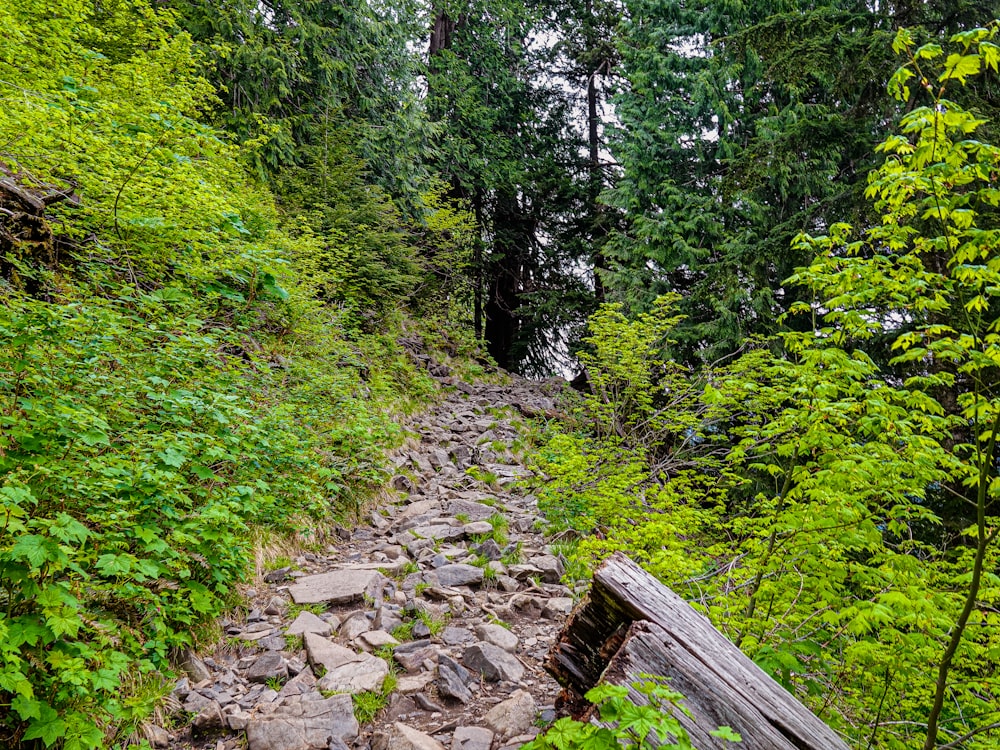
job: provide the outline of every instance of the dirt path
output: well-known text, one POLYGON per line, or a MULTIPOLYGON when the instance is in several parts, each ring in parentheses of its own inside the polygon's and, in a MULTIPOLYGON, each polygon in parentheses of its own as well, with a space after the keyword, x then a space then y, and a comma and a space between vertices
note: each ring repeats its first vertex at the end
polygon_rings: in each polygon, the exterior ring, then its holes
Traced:
POLYGON ((553 410, 552 397, 542 385, 519 380, 511 385, 468 384, 446 377, 446 397, 407 426, 417 437, 393 457, 398 471, 391 484, 399 501, 372 513, 369 523, 345 530, 320 554, 304 554, 285 569, 269 572, 266 583, 253 593, 256 606, 243 621, 224 624, 228 644, 212 655, 191 658, 174 694, 192 720, 171 732, 153 730, 154 747, 230 750, 324 750, 348 747, 376 750, 494 750, 517 747, 538 732, 537 726, 551 720, 558 687, 540 666, 573 603, 570 590, 561 584, 562 562, 545 547, 534 498, 518 485, 530 474, 516 458, 521 438, 512 413, 538 414, 553 410))

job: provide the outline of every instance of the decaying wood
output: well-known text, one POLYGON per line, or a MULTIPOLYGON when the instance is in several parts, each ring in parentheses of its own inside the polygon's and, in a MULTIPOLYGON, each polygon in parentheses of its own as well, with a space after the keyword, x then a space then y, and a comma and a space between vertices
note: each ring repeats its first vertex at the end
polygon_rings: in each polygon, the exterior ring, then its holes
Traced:
POLYGON ((4 164, 0 162, 0 276, 15 283, 19 281, 31 285, 27 279, 18 280, 19 272, 24 267, 18 265, 18 258, 32 264, 42 263, 52 268, 58 261, 58 241, 45 214, 48 206, 59 201, 67 201, 74 205, 79 205, 79 199, 72 186, 65 188, 59 186, 28 181, 4 164))
MULTIPOLYGON (((627 685, 646 673, 668 677, 672 688, 684 694, 691 717, 675 713, 700 750, 728 746, 707 732, 720 726, 730 726, 743 736, 742 750, 846 750, 847 745, 828 727, 772 679, 682 599, 619 552, 607 560, 595 573, 593 586, 587 600, 570 616, 546 666, 565 688, 565 699, 578 715, 587 716, 583 694, 601 682, 627 685)), ((642 703, 644 697, 634 692, 632 699, 642 703)))

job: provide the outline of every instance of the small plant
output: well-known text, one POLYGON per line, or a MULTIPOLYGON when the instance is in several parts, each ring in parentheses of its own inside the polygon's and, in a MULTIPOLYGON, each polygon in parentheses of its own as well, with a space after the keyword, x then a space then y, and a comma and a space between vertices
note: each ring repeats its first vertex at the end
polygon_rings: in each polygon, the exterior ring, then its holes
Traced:
POLYGON ((465 513, 457 513, 454 517, 458 520, 463 523, 469 523, 471 519, 469 515, 465 513))
POLYGON ((488 619, 488 623, 500 626, 508 630, 512 630, 511 624, 493 615, 489 615, 488 619))
POLYGON ((413 621, 407 621, 392 630, 391 635, 399 641, 409 641, 413 639, 413 621))
POLYGON ((420 572, 420 568, 418 564, 412 561, 408 561, 400 567, 396 573, 391 574, 385 570, 380 570, 385 577, 393 578, 400 580, 411 574, 420 572))
POLYGON ((268 678, 265 683, 268 688, 277 692, 281 690, 283 683, 279 677, 275 676, 274 677, 268 678))
MULTIPOLYGON (((629 700, 629 687, 613 685, 599 685, 588 692, 585 697, 597 706, 601 721, 605 726, 579 722, 567 717, 557 720, 545 734, 522 746, 522 750, 565 750, 569 748, 585 747, 594 750, 651 750, 655 747, 677 750, 694 750, 689 735, 673 713, 679 711, 689 715, 687 709, 679 703, 685 696, 669 688, 662 677, 644 676, 632 685, 632 689, 647 697, 648 704, 638 705, 629 700), (651 734, 658 740, 655 744, 649 741, 651 734)), ((728 727, 721 727, 708 732, 713 736, 728 742, 741 742, 741 736, 728 727)))
POLYGON ((299 604, 293 603, 288 606, 287 617, 291 619, 294 619, 303 612, 309 612, 318 616, 322 614, 326 611, 326 607, 322 603, 312 604, 299 604))
POLYGON ((397 677, 395 673, 390 673, 385 677, 380 691, 366 691, 352 695, 355 717, 360 724, 364 725, 372 722, 376 717, 388 704, 389 699, 397 684, 397 677))
POLYGON ((519 564, 522 560, 523 556, 523 546, 521 542, 518 542, 502 556, 500 561, 507 566, 519 564))
POLYGON ((427 626, 430 632, 431 636, 436 636, 446 627, 450 617, 445 616, 438 619, 426 611, 422 610, 417 613, 417 618, 427 626))
POLYGON ((429 589, 432 588, 432 584, 422 581, 415 584, 414 593, 418 596, 429 589))
POLYGON ((286 556, 278 556, 265 565, 267 572, 271 572, 285 568, 292 568, 296 567, 291 559, 286 556))
POLYGON ((393 664, 393 654, 397 644, 387 644, 377 648, 373 651, 373 655, 384 660, 391 665, 393 664))
POLYGON ((304 636, 299 634, 289 635, 284 636, 286 640, 286 646, 285 650, 293 652, 300 651, 304 648, 304 636))
POLYGON ((472 466, 465 471, 466 475, 476 480, 492 487, 496 485, 499 479, 498 475, 493 472, 485 470, 477 466, 472 466))

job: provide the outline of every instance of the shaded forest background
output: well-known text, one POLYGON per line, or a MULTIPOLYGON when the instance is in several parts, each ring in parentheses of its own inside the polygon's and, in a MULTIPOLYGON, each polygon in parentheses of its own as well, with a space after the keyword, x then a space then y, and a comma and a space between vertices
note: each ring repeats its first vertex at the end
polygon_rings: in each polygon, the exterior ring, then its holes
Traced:
POLYGON ((435 385, 402 348, 416 339, 476 376, 492 363, 529 376, 580 371, 582 392, 567 420, 538 427, 536 465, 548 480, 537 489, 568 560, 583 569, 621 548, 701 607, 723 631, 857 747, 996 747, 1000 719, 996 437, 1000 423, 1000 238, 997 227, 997 3, 984 0, 892 3, 700 0, 564 0, 463 2, 130 0, 9 0, 0 6, 0 399, 0 731, 7 746, 93 748, 125 744, 170 690, 161 677, 179 652, 204 640, 203 625, 231 605, 262 539, 319 528, 318 520, 351 510, 386 479, 385 448, 400 439, 395 416, 432 397, 435 385))

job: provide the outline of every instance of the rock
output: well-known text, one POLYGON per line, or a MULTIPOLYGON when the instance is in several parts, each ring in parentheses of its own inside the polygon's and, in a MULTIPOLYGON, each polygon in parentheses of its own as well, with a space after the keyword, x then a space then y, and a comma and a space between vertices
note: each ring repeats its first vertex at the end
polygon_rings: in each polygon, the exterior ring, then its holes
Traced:
POLYGON ((541 578, 543 575, 543 570, 532 564, 516 564, 509 567, 509 575, 519 581, 526 580, 533 577, 541 578))
POLYGON ((375 619, 372 624, 375 629, 387 632, 391 632, 404 623, 400 614, 399 608, 392 605, 384 605, 377 610, 375 619))
POLYGON ((464 726, 456 728, 452 739, 451 750, 490 750, 494 737, 494 733, 488 729, 481 727, 475 727, 464 726))
POLYGON ((333 628, 330 623, 321 619, 316 615, 308 611, 302 611, 285 631, 286 635, 303 635, 306 633, 312 633, 324 637, 331 635, 333 628))
POLYGON ((523 676, 524 668, 520 661, 502 649, 490 643, 478 643, 465 650, 462 660, 466 667, 474 672, 481 673, 487 680, 495 682, 505 680, 512 682, 518 682, 523 676))
POLYGON ((304 638, 307 655, 314 668, 321 667, 327 671, 334 669, 339 666, 357 660, 358 654, 352 650, 334 643, 314 633, 305 633, 304 638))
POLYGON ((287 604, 286 600, 278 596, 274 596, 269 601, 263 610, 264 614, 274 616, 283 614, 287 608, 287 604))
POLYGON ((548 600, 542 610, 542 617, 555 620, 563 619, 571 613, 574 605, 574 599, 567 597, 553 597, 548 600))
POLYGON ((363 634, 371 630, 371 621, 364 612, 358 612, 353 614, 344 621, 340 627, 338 634, 339 638, 347 642, 351 641, 363 634))
POLYGON ((483 582, 484 574, 481 568, 471 565, 460 563, 455 563, 443 566, 428 574, 428 578, 433 578, 440 586, 458 586, 474 584, 483 582))
POLYGON ((489 518, 496 513, 496 509, 490 506, 484 504, 462 499, 457 499, 449 502, 446 508, 446 512, 452 516, 463 515, 467 517, 472 521, 482 521, 489 518))
POLYGON ((346 604, 362 600, 366 597, 376 600, 384 578, 377 570, 340 570, 327 573, 302 577, 288 591, 297 604, 319 603, 346 604))
POLYGON ((401 694, 406 695, 419 692, 425 689, 435 678, 434 672, 430 671, 426 671, 413 675, 406 675, 399 677, 397 682, 396 691, 401 694))
POLYGON ((274 651, 269 651, 258 657, 247 672, 247 679, 253 683, 266 683, 270 680, 275 679, 282 681, 286 680, 289 674, 287 664, 280 652, 274 651))
POLYGON ((430 637, 431 633, 429 626, 422 620, 418 620, 413 623, 412 633, 415 638, 426 638, 430 637))
POLYGON ((245 730, 249 723, 250 718, 250 714, 242 711, 238 711, 226 716, 226 722, 230 730, 239 732, 245 730))
POLYGON ((466 705, 473 697, 471 692, 464 682, 454 670, 444 664, 439 663, 438 668, 438 677, 437 686, 439 694, 446 697, 453 698, 466 705))
POLYGON ((463 528, 463 530, 466 536, 484 535, 492 533, 493 529, 492 524, 486 521, 474 521, 466 524, 463 528))
POLYGON ((474 643, 477 639, 473 633, 467 629, 458 627, 448 626, 443 629, 439 635, 440 639, 444 644, 449 646, 464 645, 474 643))
POLYGON ((497 575, 495 579, 496 583, 504 592, 511 593, 520 590, 520 585, 518 581, 509 575, 497 575))
POLYGON ((481 641, 492 644, 510 653, 514 653, 517 649, 518 643, 518 639, 516 635, 506 628, 496 624, 481 624, 476 627, 476 633, 481 641))
POLYGON ((513 693, 510 698, 498 704, 488 711, 484 718, 485 723, 503 740, 527 732, 533 725, 537 711, 535 702, 530 693, 523 690, 518 690, 513 693))
POLYGON ((358 654, 355 661, 348 662, 328 671, 317 683, 317 689, 324 691, 346 692, 352 694, 369 691, 379 691, 389 673, 388 664, 383 660, 368 654, 358 654))
POLYGON ((423 640, 402 644, 393 651, 393 658, 409 672, 414 672, 421 668, 426 660, 437 661, 439 654, 438 650, 427 640, 423 640))
POLYGON ((448 541, 461 539, 465 534, 462 526, 453 526, 449 524, 440 523, 438 524, 430 524, 417 526, 409 530, 409 533, 420 539, 439 541, 448 541))
POLYGON ((191 692, 182 705, 183 709, 188 713, 197 714, 207 707, 214 700, 205 696, 198 692, 191 692))
POLYGON ((192 730, 194 735, 201 735, 216 732, 222 730, 226 725, 225 720, 219 703, 213 700, 208 703, 192 720, 192 730))
POLYGON ((246 728, 248 750, 328 750, 333 739, 343 742, 353 742, 358 736, 359 727, 354 715, 352 698, 348 695, 336 695, 326 699, 302 702, 280 707, 276 712, 266 716, 252 717, 246 728))
POLYGON ((382 630, 372 630, 362 634, 359 639, 363 646, 373 649, 377 649, 386 646, 398 645, 399 641, 388 633, 382 630))
POLYGON ((265 582, 270 583, 279 583, 285 580, 288 575, 293 569, 290 567, 284 567, 268 572, 264 577, 265 582))
POLYGON ((372 741, 372 750, 445 750, 444 746, 432 737, 402 723, 396 721, 389 731, 378 734, 372 741))
POLYGON ((559 559, 552 555, 539 555, 530 558, 528 562, 542 571, 542 580, 547 583, 559 583, 564 572, 563 566, 559 559))
POLYGON ((170 734, 163 728, 157 725, 149 724, 143 727, 144 733, 152 748, 165 748, 169 747, 171 740, 170 734))
POLYGON ((211 679, 212 673, 204 661, 200 659, 197 655, 189 651, 180 665, 181 669, 189 676, 192 684, 196 684, 211 679))
POLYGON ((484 557, 491 561, 498 561, 503 555, 502 550, 494 539, 487 539, 481 544, 474 547, 473 550, 475 553, 484 557))
POLYGON ((443 713, 444 709, 440 706, 432 701, 425 695, 421 693, 417 693, 412 696, 418 706, 425 711, 432 713, 443 713))

